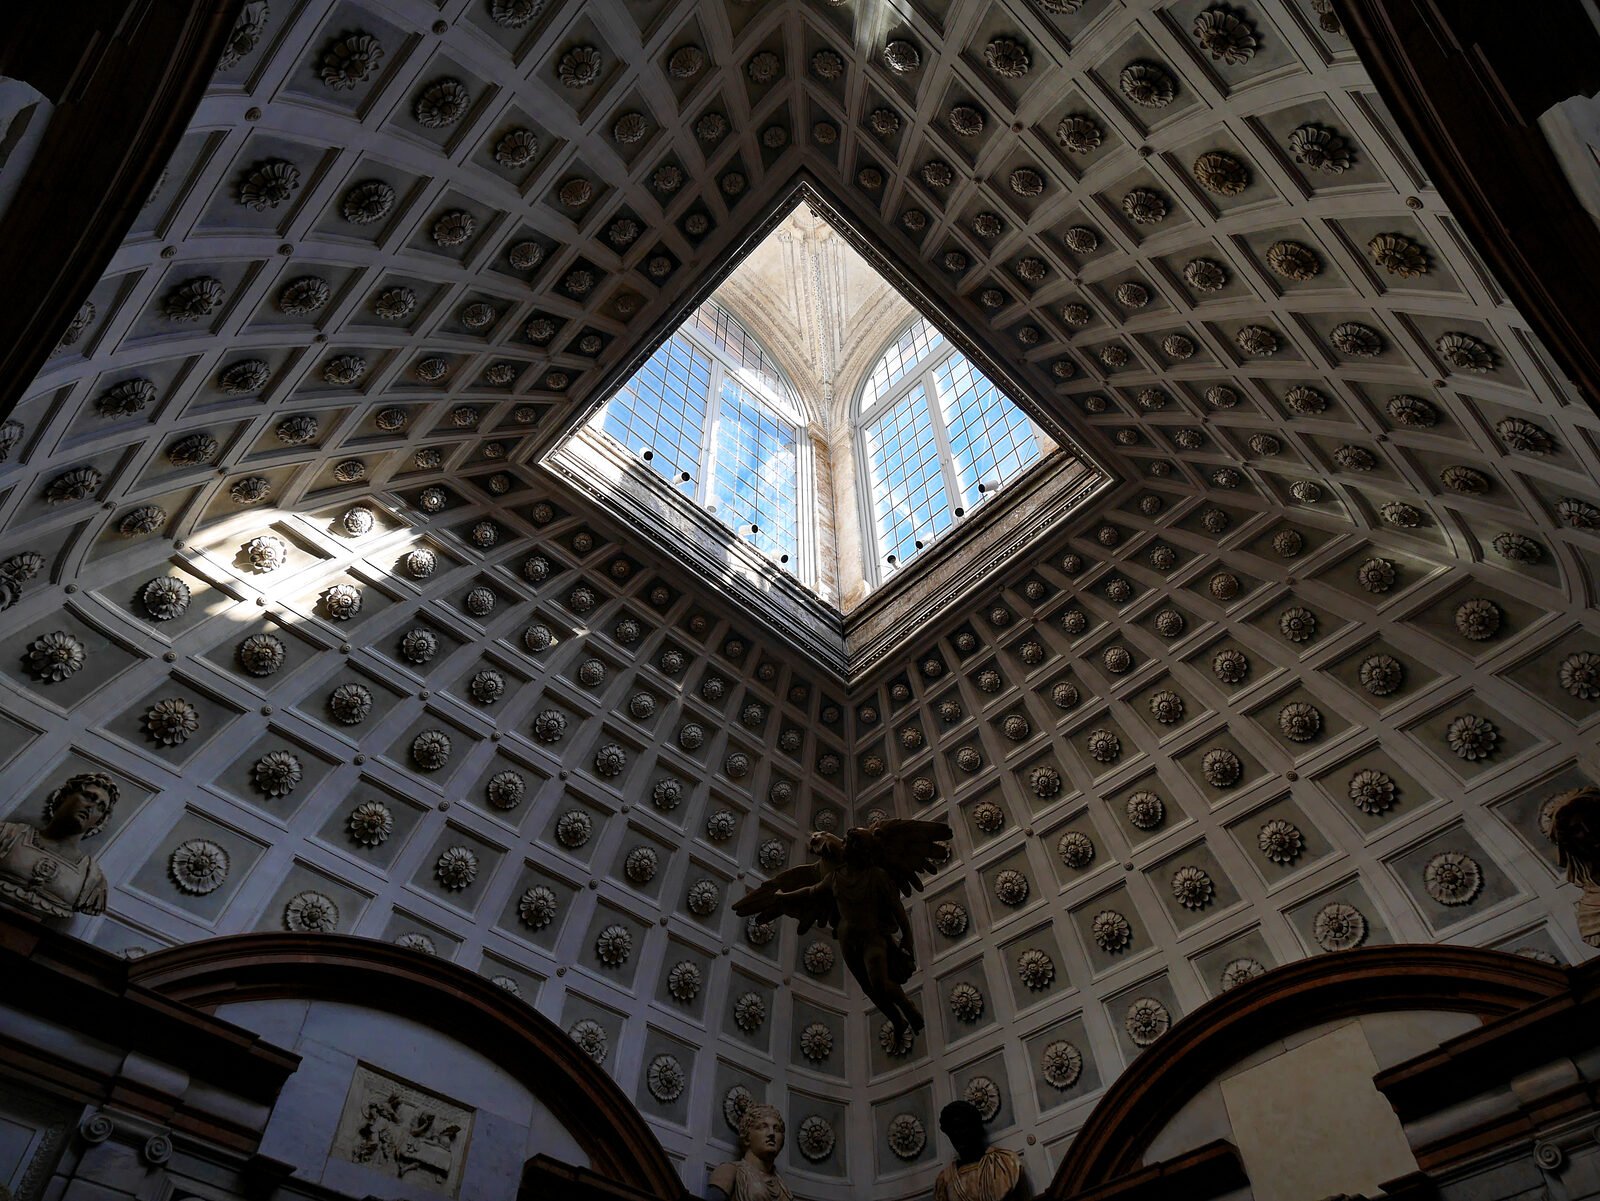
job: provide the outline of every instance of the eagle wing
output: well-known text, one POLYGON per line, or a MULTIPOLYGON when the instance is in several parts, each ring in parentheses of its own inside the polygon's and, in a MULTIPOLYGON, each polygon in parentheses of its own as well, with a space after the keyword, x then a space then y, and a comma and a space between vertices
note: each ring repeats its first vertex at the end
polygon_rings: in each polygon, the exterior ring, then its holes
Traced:
POLYGON ((868 829, 876 848, 876 860, 894 879, 902 895, 907 896, 923 889, 920 874, 933 872, 949 858, 947 842, 953 837, 953 830, 947 823, 909 819, 890 819, 877 821, 868 829))
POLYGON ((748 892, 733 904, 733 911, 740 916, 755 916, 760 922, 770 922, 786 915, 799 920, 799 933, 804 934, 815 924, 832 929, 838 923, 838 907, 832 890, 826 883, 831 871, 830 865, 819 861, 788 869, 748 892))

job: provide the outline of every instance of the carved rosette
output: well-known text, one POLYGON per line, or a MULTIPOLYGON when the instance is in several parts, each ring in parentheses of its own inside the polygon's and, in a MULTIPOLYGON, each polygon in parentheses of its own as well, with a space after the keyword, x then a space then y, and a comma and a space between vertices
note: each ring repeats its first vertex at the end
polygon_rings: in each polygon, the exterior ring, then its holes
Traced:
POLYGON ((1265 973, 1266 967, 1255 958, 1243 957, 1229 961, 1224 967, 1219 979, 1219 984, 1222 991, 1228 991, 1247 981, 1265 973))
POLYGON ((1083 1069, 1083 1059, 1081 1051, 1069 1041, 1058 1040, 1050 1043, 1041 1051, 1040 1072, 1047 1085, 1059 1091, 1066 1091, 1079 1081, 1083 1069))
POLYGON ((1433 855, 1424 866, 1423 881, 1427 894, 1441 905, 1453 907, 1469 904, 1478 897, 1484 885, 1484 877, 1480 865, 1467 852, 1448 850, 1433 855))
POLYGON ((767 1012, 766 1003, 759 994, 753 991, 746 991, 736 998, 733 1005, 733 1015, 735 1023, 740 1030, 747 1034, 752 1034, 765 1023, 767 1012))
POLYGON ((518 902, 518 915, 523 924, 535 931, 543 930, 552 923, 559 909, 558 898, 552 889, 543 885, 534 885, 525 890, 518 902))
POLYGON ((369 848, 377 847, 387 840, 394 828, 393 812, 382 801, 367 801, 359 804, 348 815, 346 825, 353 841, 359 845, 369 848))
POLYGON ((832 1126, 827 1120, 818 1115, 809 1115, 801 1121, 796 1134, 796 1146, 807 1160, 813 1162, 820 1162, 827 1159, 832 1153, 836 1142, 836 1136, 832 1126))
POLYGON ((703 982, 703 974, 701 968, 694 962, 685 960, 675 963, 668 973, 667 978, 668 993, 675 999, 686 1004, 693 1002, 699 995, 703 982))
POLYGON ((287 750, 273 750, 267 752, 256 761, 252 769, 252 778, 255 785, 263 794, 274 799, 289 795, 303 778, 303 770, 299 758, 287 750))
POLYGON ((196 838, 184 841, 171 852, 168 864, 170 876, 180 891, 193 895, 206 895, 219 889, 228 875, 230 858, 226 850, 214 840, 196 838))
POLYGON ((655 1056, 648 1066, 646 1075, 648 1091, 655 1100, 663 1104, 669 1104, 677 1100, 683 1093, 687 1082, 687 1075, 681 1063, 676 1056, 664 1053, 655 1056))
POLYGON ((338 928, 339 911, 336 903, 324 893, 308 890, 296 894, 286 903, 283 915, 284 926, 288 931, 332 932, 338 928))
POLYGON ((1147 1047, 1159 1039, 1170 1028, 1171 1020, 1169 1012, 1163 1004, 1154 998, 1145 997, 1134 1000, 1127 1011, 1124 1025, 1130 1040, 1140 1047, 1147 1047))
POLYGON ((901 1113, 891 1119, 886 1136, 891 1151, 901 1160, 914 1160, 921 1154, 926 1145, 926 1132, 920 1119, 910 1113, 901 1113))

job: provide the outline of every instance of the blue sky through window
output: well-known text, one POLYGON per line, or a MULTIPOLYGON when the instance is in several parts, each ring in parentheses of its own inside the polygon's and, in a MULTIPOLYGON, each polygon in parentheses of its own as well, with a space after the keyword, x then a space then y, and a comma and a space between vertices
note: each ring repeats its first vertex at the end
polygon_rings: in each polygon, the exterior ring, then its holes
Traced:
POLYGON ((925 319, 918 319, 907 326, 887 349, 868 379, 863 400, 864 410, 873 407, 915 366, 944 345, 943 335, 925 319))
POLYGON ((651 467, 676 484, 684 471, 690 475, 689 489, 699 474, 704 423, 711 384, 712 359, 681 334, 672 336, 600 411, 601 427, 616 440, 634 451, 652 450, 651 467))
POLYGON ((935 375, 949 441, 965 506, 971 508, 983 497, 977 488, 981 483, 992 493, 1040 456, 1031 421, 961 354, 956 353, 937 368, 935 375))
POLYGON ((948 528, 954 520, 940 466, 940 456, 925 390, 919 385, 865 430, 867 451, 873 475, 879 543, 883 553, 903 562, 915 554, 918 539, 926 543, 948 528))
POLYGON ((1030 419, 926 320, 918 317, 891 342, 863 387, 861 433, 871 481, 879 563, 901 566, 953 525, 959 516, 993 494, 1040 457, 1041 449, 1030 419))
POLYGON ((708 509, 738 535, 797 575, 799 566, 799 428, 776 406, 789 387, 761 347, 722 306, 712 301, 701 306, 591 420, 606 433, 636 453, 650 452, 650 467, 708 509))
POLYGON ((713 469, 709 499, 719 517, 769 556, 793 562, 798 554, 797 501, 797 431, 793 425, 779 418, 737 381, 724 377, 714 434, 713 469))

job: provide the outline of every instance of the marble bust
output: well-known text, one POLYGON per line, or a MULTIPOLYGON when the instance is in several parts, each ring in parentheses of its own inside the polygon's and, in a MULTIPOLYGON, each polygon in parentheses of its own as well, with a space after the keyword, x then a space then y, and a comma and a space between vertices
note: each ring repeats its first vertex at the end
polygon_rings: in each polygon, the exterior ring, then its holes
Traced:
POLYGON ((741 1159, 721 1164, 711 1174, 706 1201, 793 1201, 791 1192, 775 1173, 774 1163, 785 1142, 785 1121, 777 1108, 767 1104, 753 1104, 746 1109, 739 1121, 738 1134, 741 1159))
POLYGON ((1580 886, 1584 891, 1575 904, 1577 923, 1581 939, 1590 946, 1600 946, 1600 788, 1588 786, 1561 793, 1547 802, 1542 821, 1546 834, 1556 845, 1559 866, 1565 869, 1569 881, 1580 886))
POLYGON ((107 879, 92 857, 81 849, 80 842, 102 830, 120 796, 117 784, 103 773, 81 773, 70 778, 45 799, 42 826, 13 821, 0 822, 0 899, 42 917, 66 918, 77 912, 94 915, 105 911, 107 896, 107 879))
POLYGON ((945 1106, 940 1115, 940 1129, 950 1141, 956 1157, 942 1169, 934 1184, 934 1201, 1017 1201, 1029 1194, 1022 1179, 1022 1164, 1017 1152, 989 1146, 982 1115, 975 1105, 958 1099, 945 1106))

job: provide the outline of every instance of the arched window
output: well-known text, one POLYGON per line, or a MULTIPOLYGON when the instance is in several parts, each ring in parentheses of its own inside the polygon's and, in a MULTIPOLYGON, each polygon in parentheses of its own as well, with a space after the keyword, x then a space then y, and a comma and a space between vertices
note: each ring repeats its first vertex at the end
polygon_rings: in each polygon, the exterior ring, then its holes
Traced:
POLYGON ((801 518, 803 428, 793 390, 770 357, 723 306, 710 300, 699 307, 592 419, 596 426, 645 459, 659 473, 757 549, 809 583, 812 533, 801 518))
POLYGON ((1041 438, 1030 419, 925 319, 918 316, 892 340, 865 383, 858 403, 858 443, 871 538, 876 554, 866 556, 871 577, 878 582, 905 563, 1042 455, 1041 438))

